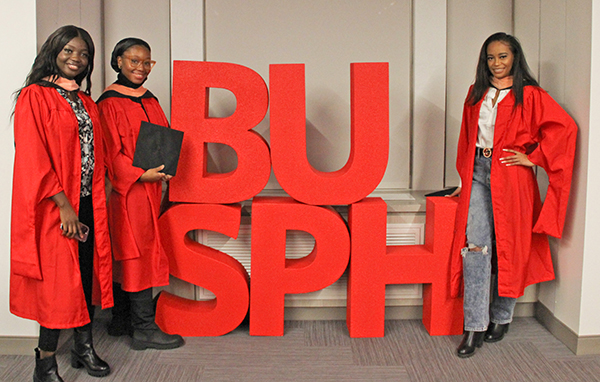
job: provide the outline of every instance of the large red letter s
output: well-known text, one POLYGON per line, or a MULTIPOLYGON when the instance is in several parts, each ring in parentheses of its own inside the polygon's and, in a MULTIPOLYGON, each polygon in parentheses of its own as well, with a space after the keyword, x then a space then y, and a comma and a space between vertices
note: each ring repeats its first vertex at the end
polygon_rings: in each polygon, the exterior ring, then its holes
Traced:
POLYGON ((249 303, 248 275, 244 267, 235 259, 221 252, 193 241, 187 234, 191 230, 206 229, 222 233, 233 238, 237 238, 240 224, 241 205, 180 204, 173 207, 160 217, 159 224, 163 244, 167 250, 171 275, 196 285, 204 287, 216 294, 216 299, 208 301, 194 301, 163 292, 158 301, 156 316, 156 322, 166 333, 175 333, 185 336, 220 336, 234 330, 243 320, 247 314, 249 303))
POLYGON ((260 192, 268 182, 271 166, 269 149, 267 143, 258 133, 251 131, 265 116, 268 106, 268 92, 264 80, 254 71, 243 66, 229 63, 174 61, 173 73, 172 128, 185 132, 177 174, 171 181, 170 197, 172 201, 181 202, 216 203, 234 203, 249 199, 260 192), (238 161, 236 170, 223 174, 206 172, 206 144, 211 142, 229 145, 237 154, 238 161), (235 112, 227 118, 209 118, 208 113, 208 88, 222 88, 230 90, 236 97, 237 104, 235 112))

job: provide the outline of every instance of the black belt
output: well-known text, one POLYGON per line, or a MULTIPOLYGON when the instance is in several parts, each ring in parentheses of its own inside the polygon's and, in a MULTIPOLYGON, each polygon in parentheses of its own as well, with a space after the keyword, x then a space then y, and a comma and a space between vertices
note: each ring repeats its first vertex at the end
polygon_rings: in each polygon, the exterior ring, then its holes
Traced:
POLYGON ((476 147, 476 157, 481 156, 485 157, 486 158, 490 158, 492 155, 492 148, 484 148, 476 147))

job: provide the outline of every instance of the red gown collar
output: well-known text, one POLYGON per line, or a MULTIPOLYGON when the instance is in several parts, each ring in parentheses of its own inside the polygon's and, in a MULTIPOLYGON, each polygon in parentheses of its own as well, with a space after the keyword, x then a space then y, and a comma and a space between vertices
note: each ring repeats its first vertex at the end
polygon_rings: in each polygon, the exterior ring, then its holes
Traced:
POLYGON ((42 80, 52 83, 68 91, 74 91, 79 89, 79 85, 77 84, 75 80, 70 80, 63 77, 57 76, 47 76, 49 77, 44 77, 42 80))
POLYGON ((127 87, 119 84, 113 83, 104 90, 104 92, 106 92, 112 90, 124 95, 138 98, 139 97, 140 97, 146 93, 147 89, 142 86, 136 89, 127 87))

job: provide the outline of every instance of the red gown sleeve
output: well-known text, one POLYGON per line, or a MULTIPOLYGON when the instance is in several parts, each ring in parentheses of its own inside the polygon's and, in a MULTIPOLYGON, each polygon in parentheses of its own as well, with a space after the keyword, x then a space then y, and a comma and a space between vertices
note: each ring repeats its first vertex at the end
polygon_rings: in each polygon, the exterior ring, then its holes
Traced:
POLYGON ((64 190, 56 174, 48 153, 48 142, 44 123, 48 116, 49 106, 38 88, 31 86, 22 90, 17 102, 15 110, 14 121, 15 156, 13 182, 13 195, 11 219, 11 272, 25 277, 42 280, 37 240, 41 233, 36 231, 36 213, 39 203, 44 200, 64 190))
POLYGON ((470 166, 466 166, 465 162, 468 152, 469 143, 468 134, 469 130, 467 125, 468 119, 468 102, 469 96, 472 90, 472 86, 468 93, 463 106, 462 119, 458 142, 457 147, 457 152, 456 167, 459 174, 461 182, 460 186, 463 186, 471 180, 469 179, 463 179, 465 169, 470 166))
POLYGON ((106 153, 105 158, 106 164, 113 187, 115 191, 122 195, 126 195, 131 187, 140 177, 145 171, 132 165, 133 161, 133 157, 126 156, 123 152, 123 143, 120 136, 127 137, 132 133, 129 131, 123 131, 129 129, 127 122, 123 123, 119 121, 119 117, 109 99, 99 103, 99 109, 101 122, 104 134, 104 138, 106 153))
POLYGON ((541 233, 560 238, 563 230, 572 177, 577 133, 577 126, 571 117, 543 90, 533 92, 526 112, 530 113, 531 129, 532 138, 539 144, 528 156, 529 160, 545 170, 549 178, 549 185, 545 201, 533 231, 537 233, 541 233))

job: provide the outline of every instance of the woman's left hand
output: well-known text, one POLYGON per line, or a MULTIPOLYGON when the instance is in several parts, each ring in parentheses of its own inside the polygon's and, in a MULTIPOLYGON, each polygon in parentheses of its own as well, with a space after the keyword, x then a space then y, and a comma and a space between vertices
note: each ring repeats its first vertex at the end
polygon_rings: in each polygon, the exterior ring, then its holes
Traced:
POLYGON ((519 165, 527 167, 533 167, 536 165, 529 160, 526 154, 510 149, 503 149, 503 151, 515 154, 513 155, 500 158, 500 162, 506 165, 506 166, 510 166, 519 165))
POLYGON ((165 165, 163 165, 153 168, 149 169, 144 173, 140 176, 139 181, 144 182, 152 182, 163 181, 168 182, 172 177, 172 175, 164 174, 166 173, 160 172, 164 169, 165 165))

